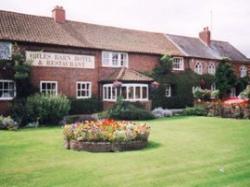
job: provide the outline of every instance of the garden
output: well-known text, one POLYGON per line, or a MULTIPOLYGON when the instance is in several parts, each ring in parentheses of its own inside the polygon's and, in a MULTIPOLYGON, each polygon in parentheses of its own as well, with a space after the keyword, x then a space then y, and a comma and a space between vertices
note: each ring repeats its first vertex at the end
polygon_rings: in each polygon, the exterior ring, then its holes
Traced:
MULTIPOLYGON (((163 118, 152 120, 146 122, 151 128, 149 139, 147 146, 143 150, 109 153, 94 153, 83 151, 76 151, 66 150, 63 145, 63 129, 60 127, 42 127, 35 129, 28 128, 15 131, 0 131, 0 148, 1 152, 0 157, 0 179, 1 185, 6 187, 13 186, 21 187, 26 186, 89 186, 93 187, 142 186, 146 187, 153 186, 236 186, 249 186, 250 166, 249 162, 250 154, 250 127, 249 120, 240 120, 211 117, 200 117, 178 116, 180 117, 163 118)), ((144 124, 145 122, 141 121, 137 124, 144 124)))

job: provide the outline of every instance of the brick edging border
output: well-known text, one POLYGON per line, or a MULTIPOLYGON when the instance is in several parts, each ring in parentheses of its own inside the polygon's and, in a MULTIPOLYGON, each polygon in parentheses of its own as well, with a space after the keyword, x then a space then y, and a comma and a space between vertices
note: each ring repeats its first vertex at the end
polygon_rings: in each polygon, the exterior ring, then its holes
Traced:
POLYGON ((77 151, 99 152, 117 152, 122 151, 137 150, 142 149, 146 147, 148 142, 146 140, 142 141, 143 140, 138 140, 126 142, 88 142, 72 140, 70 141, 65 141, 64 146, 67 149, 71 149, 77 151))

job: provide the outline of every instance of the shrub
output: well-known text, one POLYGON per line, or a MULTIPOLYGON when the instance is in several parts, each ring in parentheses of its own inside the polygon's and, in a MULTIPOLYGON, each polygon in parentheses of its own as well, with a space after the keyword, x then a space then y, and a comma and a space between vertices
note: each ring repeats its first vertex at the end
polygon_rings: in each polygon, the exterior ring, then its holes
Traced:
POLYGON ((68 100, 66 96, 58 95, 56 96, 52 95, 38 94, 33 95, 35 96, 31 96, 27 98, 26 109, 27 115, 32 122, 39 121, 40 123, 47 124, 57 124, 63 117, 63 116, 67 115, 70 109, 70 103, 69 98, 68 100))
POLYGON ((101 104, 100 100, 99 100, 95 97, 87 99, 72 99, 71 102, 71 108, 69 113, 72 115, 81 114, 90 114, 95 113, 101 111, 101 104))
POLYGON ((154 117, 152 113, 141 108, 137 107, 131 103, 125 102, 120 98, 114 106, 109 110, 108 115, 110 118, 124 120, 143 120, 154 119, 154 117))
POLYGON ((15 130, 19 129, 18 128, 18 123, 13 120, 10 116, 6 117, 0 116, 0 129, 15 130))
POLYGON ((240 93, 240 97, 246 99, 250 99, 250 85, 248 85, 245 90, 240 93))
POLYGON ((205 101, 209 101, 211 98, 211 91, 206 89, 202 89, 198 87, 196 87, 193 91, 193 95, 195 99, 199 99, 205 101))
POLYGON ((189 115, 202 116, 206 116, 207 114, 205 107, 201 106, 196 106, 192 107, 186 107, 184 111, 184 115, 189 115))
POLYGON ((152 114, 153 114, 155 118, 168 117, 173 116, 173 115, 172 111, 168 110, 169 109, 164 109, 160 107, 159 108, 155 108, 152 112, 152 114))

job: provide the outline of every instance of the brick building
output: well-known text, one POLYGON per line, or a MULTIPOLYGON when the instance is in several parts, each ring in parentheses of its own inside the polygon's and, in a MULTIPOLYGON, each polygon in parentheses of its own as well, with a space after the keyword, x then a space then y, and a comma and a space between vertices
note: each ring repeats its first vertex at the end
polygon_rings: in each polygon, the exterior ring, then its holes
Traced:
MULTIPOLYGON (((165 54, 174 56, 173 71, 184 71, 190 68, 199 74, 203 74, 207 73, 214 74, 218 61, 227 56, 230 59, 235 68, 236 73, 240 76, 246 76, 250 67, 249 60, 239 51, 227 42, 210 40, 210 32, 207 27, 200 33, 198 38, 195 38, 158 33, 118 28, 66 20, 65 10, 61 7, 57 6, 52 11, 52 17, 46 17, 29 15, 4 11, 0 11, 0 60, 8 59, 11 55, 11 47, 15 42, 24 52, 27 61, 32 63, 32 84, 42 92, 47 92, 55 94, 62 94, 76 98, 89 98, 94 95, 102 99, 105 107, 106 108, 116 101, 117 96, 121 95, 128 101, 140 101, 150 108, 149 94, 150 90, 150 86, 154 80, 142 73, 151 71, 158 63, 161 56, 165 54), (119 87, 115 86, 119 83, 119 87)), ((10 102, 15 96, 15 83, 9 72, 2 68, 0 70, 0 114, 7 112, 10 107, 10 102)), ((168 97, 171 97, 171 87, 169 87, 168 97)))

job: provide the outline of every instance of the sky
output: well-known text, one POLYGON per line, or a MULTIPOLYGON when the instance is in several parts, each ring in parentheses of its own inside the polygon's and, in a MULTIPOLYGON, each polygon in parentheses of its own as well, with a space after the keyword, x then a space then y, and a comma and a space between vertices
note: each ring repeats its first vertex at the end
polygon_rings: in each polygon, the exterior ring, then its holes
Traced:
POLYGON ((199 32, 206 26, 209 26, 212 33, 212 39, 228 41, 229 42, 250 58, 250 0, 0 0, 0 9, 5 10, 44 16, 51 16, 51 11, 55 5, 63 6, 66 11, 66 19, 71 20, 119 27, 142 30, 197 37, 199 32))

